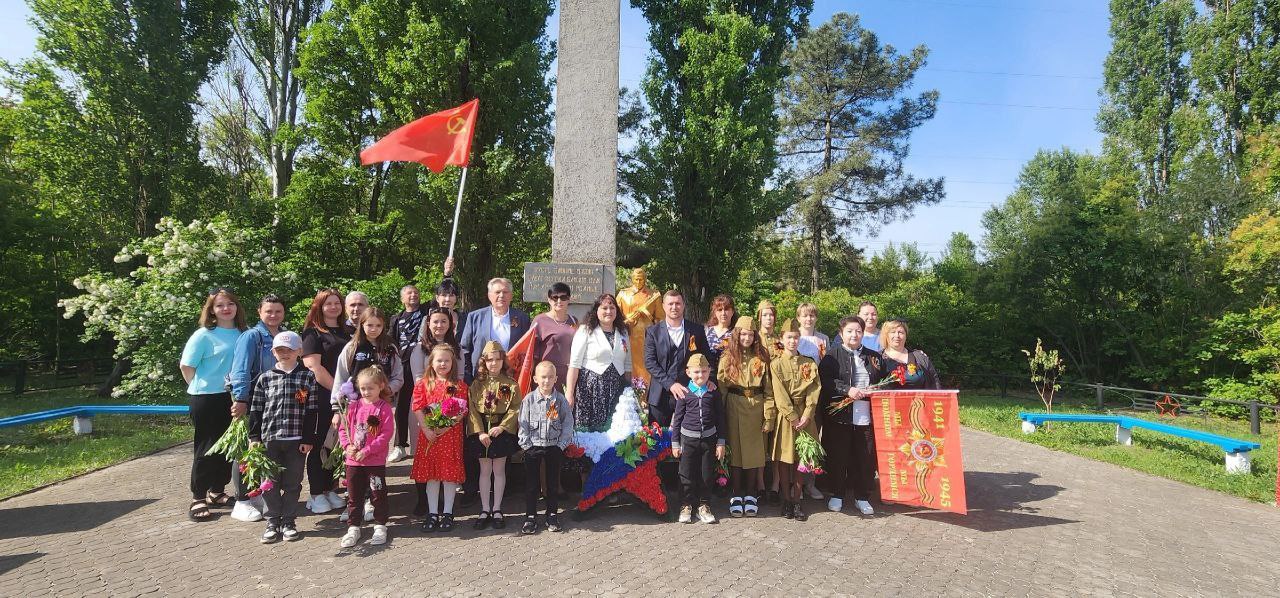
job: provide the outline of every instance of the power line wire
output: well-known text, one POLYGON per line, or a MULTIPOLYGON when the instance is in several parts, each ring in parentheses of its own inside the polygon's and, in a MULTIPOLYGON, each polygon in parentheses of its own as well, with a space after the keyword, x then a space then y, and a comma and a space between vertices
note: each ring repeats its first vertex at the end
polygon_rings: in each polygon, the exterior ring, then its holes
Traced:
POLYGON ((981 102, 961 100, 939 100, 939 103, 944 104, 971 105, 975 106, 1019 108, 1049 110, 1087 111, 1094 112, 1098 108, 1088 107, 1056 106, 1044 105, 1017 104, 990 102, 981 102))
POLYGON ((924 71, 943 72, 1002 76, 1071 79, 1096 80, 1102 80, 1102 76, 1047 73, 1013 72, 997 71, 991 71, 966 69, 943 68, 926 66, 919 69, 924 71))
POLYGON ((1054 7, 1034 6, 1028 6, 1024 3, 1010 4, 1000 4, 960 2, 945 0, 896 0, 903 3, 910 2, 960 8, 983 8, 1001 10, 1044 12, 1068 14, 1093 14, 1083 11, 1054 7))

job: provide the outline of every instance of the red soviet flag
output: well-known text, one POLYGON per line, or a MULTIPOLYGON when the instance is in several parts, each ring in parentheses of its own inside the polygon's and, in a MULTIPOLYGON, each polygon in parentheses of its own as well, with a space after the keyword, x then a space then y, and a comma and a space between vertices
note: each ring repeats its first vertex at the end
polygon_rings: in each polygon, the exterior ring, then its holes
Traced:
POLYGON ((395 130, 361 152, 360 157, 363 165, 386 161, 408 161, 421 163, 434 172, 441 172, 447 164, 465 166, 469 164, 470 151, 478 109, 478 99, 474 99, 466 104, 422 117, 395 130))
POLYGON ((521 397, 527 395, 533 387, 532 379, 533 371, 536 366, 533 354, 533 346, 537 336, 537 324, 535 323, 527 333, 511 347, 507 354, 509 362, 513 370, 520 389, 521 397))

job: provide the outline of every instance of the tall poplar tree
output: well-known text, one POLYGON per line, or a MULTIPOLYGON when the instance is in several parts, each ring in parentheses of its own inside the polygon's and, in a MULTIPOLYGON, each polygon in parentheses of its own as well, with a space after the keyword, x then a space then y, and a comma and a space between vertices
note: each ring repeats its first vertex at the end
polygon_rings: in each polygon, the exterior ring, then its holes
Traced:
POLYGON ((258 133, 260 150, 269 168, 272 199, 281 198, 292 179, 297 152, 303 141, 299 126, 302 86, 294 71, 299 65, 298 51, 303 32, 319 15, 324 3, 320 0, 241 0, 242 5, 235 20, 233 41, 238 52, 245 58, 252 77, 237 76, 233 81, 236 90, 251 112, 253 129, 258 133))
MULTIPOLYGON (((70 97, 80 122, 78 133, 90 139, 88 144, 69 144, 51 151, 79 154, 98 151, 90 159, 103 165, 94 169, 109 180, 96 180, 100 204, 83 206, 110 223, 127 217, 135 235, 149 235, 159 218, 180 207, 174 200, 194 202, 206 172, 200 162, 194 107, 200 88, 226 51, 230 30, 228 24, 235 7, 235 0, 136 0, 124 3, 105 0, 30 0, 39 53, 53 63, 59 84, 78 91, 70 97)), ((70 189, 80 186, 81 171, 59 168, 49 175, 69 178, 63 183, 70 189)), ((41 106, 32 104, 35 120, 59 127, 66 122, 42 119, 41 106)), ((28 66, 29 81, 42 77, 40 66, 28 66)), ((72 191, 65 200, 71 202, 83 201, 72 191)), ((63 137, 47 140, 56 145, 63 137)))
POLYGON ((1207 0, 1193 30, 1190 65, 1201 110, 1205 112, 1206 138, 1233 174, 1242 171, 1247 135, 1261 126, 1273 123, 1280 110, 1280 3, 1266 0, 1207 0))
POLYGON ((652 51, 641 87, 652 114, 633 152, 623 160, 622 183, 638 207, 634 223, 646 237, 657 264, 654 278, 676 284, 695 305, 704 304, 715 293, 730 292, 741 261, 733 256, 753 251, 756 229, 777 219, 790 201, 784 189, 769 184, 777 165, 775 94, 786 71, 780 60, 783 53, 806 28, 811 0, 762 0, 733 2, 725 0, 631 0, 649 21, 652 51))
POLYGON ((1190 109, 1191 87, 1188 52, 1189 36, 1196 14, 1192 0, 1112 0, 1110 4, 1112 48, 1104 63, 1103 105, 1098 116, 1099 129, 1108 136, 1104 143, 1106 149, 1139 172, 1140 202, 1149 206, 1167 192, 1194 141, 1195 115, 1190 109))

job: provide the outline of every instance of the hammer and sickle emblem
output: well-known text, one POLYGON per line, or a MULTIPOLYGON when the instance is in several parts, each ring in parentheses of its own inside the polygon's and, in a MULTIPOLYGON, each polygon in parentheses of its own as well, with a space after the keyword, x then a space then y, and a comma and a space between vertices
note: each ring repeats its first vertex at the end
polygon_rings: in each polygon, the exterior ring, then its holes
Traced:
POLYGON ((463 131, 466 126, 467 122, 465 118, 461 116, 455 116, 447 123, 446 128, 449 135, 456 135, 463 131))

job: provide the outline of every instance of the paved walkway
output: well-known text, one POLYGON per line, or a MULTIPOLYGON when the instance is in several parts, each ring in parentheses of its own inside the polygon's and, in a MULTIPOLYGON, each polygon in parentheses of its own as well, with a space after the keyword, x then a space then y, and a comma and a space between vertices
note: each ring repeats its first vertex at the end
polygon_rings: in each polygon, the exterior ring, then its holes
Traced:
MULTIPOLYGON (((510 524, 504 532, 474 532, 468 510, 452 536, 426 536, 407 524, 412 496, 405 465, 394 467, 392 542, 384 547, 343 551, 337 546, 342 530, 335 514, 301 517, 302 542, 264 546, 256 542, 262 526, 228 519, 196 524, 185 519, 189 444, 0 503, 0 596, 85 595, 265 596, 270 595, 557 595, 634 596, 637 589, 651 595, 887 595, 914 594, 1023 596, 1104 595, 1187 596, 1225 595, 1280 596, 1280 580, 1275 555, 1280 545, 1280 509, 967 429, 964 436, 970 514, 962 517, 887 506, 874 518, 826 512, 809 500, 810 522, 800 524, 776 516, 724 521, 717 526, 668 524, 636 506, 599 507, 586 522, 570 522, 568 533, 520 538, 510 524)), ((513 515, 523 501, 508 496, 507 511, 513 515)))

